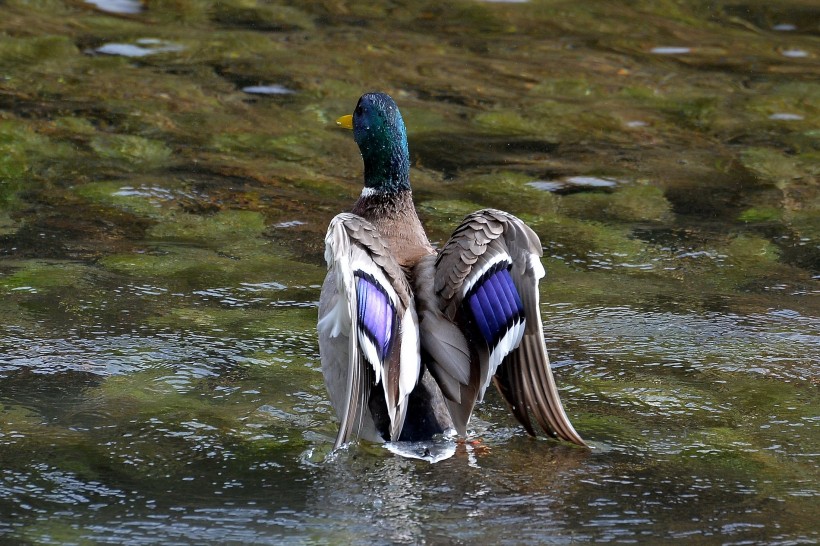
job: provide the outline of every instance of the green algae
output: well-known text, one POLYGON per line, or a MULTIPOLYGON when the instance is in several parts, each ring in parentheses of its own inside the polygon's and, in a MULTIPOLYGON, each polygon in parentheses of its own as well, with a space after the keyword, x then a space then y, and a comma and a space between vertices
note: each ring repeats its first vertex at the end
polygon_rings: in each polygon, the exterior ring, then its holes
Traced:
POLYGON ((4 406, 0 411, 0 426, 2 426, 2 434, 5 441, 8 442, 8 438, 15 436, 21 439, 31 434, 41 427, 45 424, 43 417, 35 412, 33 409, 21 406, 4 406))
POLYGON ((92 135, 95 133, 96 129, 93 123, 89 120, 85 118, 74 116, 65 116, 54 119, 54 125, 58 130, 62 132, 67 136, 88 135, 92 135))
MULTIPOLYGON (((315 309, 276 309, 270 310, 258 307, 237 309, 225 308, 190 308, 181 307, 170 309, 148 321, 151 326, 159 328, 169 328, 179 324, 185 324, 191 329, 205 332, 222 331, 241 332, 243 336, 256 336, 263 337, 270 336, 273 332, 290 331, 296 332, 301 330, 303 335, 312 334, 315 329, 316 313, 315 309)), ((291 292, 274 294, 275 298, 290 301, 295 294, 291 292)))
POLYGON ((16 222, 10 216, 7 211, 0 210, 0 237, 12 234, 16 232, 18 226, 16 222))
POLYGON ((21 539, 35 543, 45 543, 74 544, 78 546, 92 546, 96 541, 86 538, 84 530, 78 528, 68 520, 60 518, 54 518, 47 521, 40 521, 31 525, 24 527, 21 533, 21 539))
POLYGON ((265 229, 264 216, 256 212, 248 211, 234 211, 230 210, 221 212, 208 216, 180 213, 171 214, 164 222, 153 227, 148 233, 149 237, 159 240, 194 241, 204 244, 228 244, 257 236, 265 229))
POLYGON ((489 130, 503 134, 539 134, 539 131, 543 129, 537 122, 526 117, 516 112, 487 112, 475 115, 474 122, 480 126, 489 130))
POLYGON ((603 91, 598 86, 583 78, 549 78, 542 80, 531 89, 530 93, 548 98, 558 97, 580 99, 592 96, 599 96, 603 91))
POLYGON ((120 181, 102 181, 98 182, 91 182, 80 185, 75 189, 75 194, 94 203, 99 203, 148 218, 161 218, 171 213, 162 210, 163 201, 152 196, 149 190, 142 192, 133 186, 127 185, 120 181))
POLYGON ((748 235, 740 235, 731 239, 727 248, 727 253, 731 260, 735 260, 738 266, 742 266, 744 270, 757 267, 765 269, 767 265, 776 262, 780 256, 776 246, 766 239, 759 237, 748 235))
POLYGON ((578 193, 565 196, 561 198, 558 208, 567 215, 577 218, 603 217, 611 220, 623 222, 669 222, 673 217, 669 201, 665 198, 663 189, 649 184, 635 184, 618 188, 613 194, 603 193, 578 193))
POLYGON ((558 214, 533 219, 533 227, 539 235, 543 241, 557 243, 566 248, 569 255, 585 256, 593 252, 617 253, 630 260, 635 259, 645 249, 642 243, 630 237, 631 230, 625 227, 617 228, 598 222, 583 221, 558 214))
POLYGON ((763 182, 771 183, 780 185, 785 184, 794 179, 801 177, 802 173, 796 166, 793 160, 774 150, 767 148, 751 148, 743 151, 740 156, 741 163, 754 174, 757 179, 763 182))
POLYGON ((297 8, 286 6, 276 6, 260 5, 252 0, 241 0, 230 2, 216 2, 212 4, 210 16, 215 22, 225 25, 248 27, 275 31, 312 29, 315 25, 313 19, 297 8))
POLYGON ((773 222, 781 219, 782 213, 779 209, 771 207, 752 207, 745 210, 738 215, 738 220, 745 222, 751 222, 755 223, 762 222, 773 222))
MULTIPOLYGON (((30 69, 34 67, 57 69, 59 64, 79 55, 79 50, 70 38, 66 36, 51 35, 20 38, 0 34, 0 68, 7 70, 17 68, 30 69)), ((54 3, 63 6, 61 2, 54 3)))
POLYGON ((100 135, 93 138, 90 143, 91 148, 104 159, 120 161, 145 169, 152 169, 163 165, 171 156, 171 150, 162 142, 133 135, 100 135))
POLYGON ((249 364, 241 364, 220 379, 209 373, 182 382, 161 362, 146 371, 108 378, 92 391, 85 411, 93 411, 94 407, 117 407, 117 412, 112 417, 126 429, 141 428, 145 422, 155 422, 152 435, 160 434, 151 458, 164 460, 161 469, 137 468, 128 472, 184 472, 184 461, 177 466, 165 458, 180 448, 172 438, 187 438, 192 431, 231 451, 244 453, 243 460, 261 457, 283 444, 290 451, 303 445, 300 428, 312 426, 311 419, 303 415, 301 398, 290 396, 303 388, 304 382, 317 380, 317 372, 306 367, 302 358, 255 354, 248 357, 249 364), (276 411, 264 404, 268 401, 275 403, 276 411))
POLYGON ((293 161, 303 161, 313 157, 316 153, 315 144, 316 135, 312 134, 292 135, 287 135, 279 137, 271 137, 267 135, 255 133, 231 134, 215 135, 212 145, 219 152, 251 151, 264 155, 272 160, 293 161))
POLYGON ((704 19, 702 6, 667 1, 629 6, 579 3, 351 5, 330 2, 293 6, 245 1, 172 0, 152 3, 137 15, 115 16, 81 3, 8 0, 0 10, 0 307, 3 341, 0 442, 5 472, 19 472, 29 492, 2 499, 19 524, 10 539, 70 543, 112 540, 102 523, 133 531, 135 521, 159 522, 149 534, 117 535, 122 541, 162 542, 166 521, 189 533, 170 540, 208 541, 222 516, 195 512, 217 505, 224 515, 247 500, 270 499, 234 542, 271 542, 264 521, 275 521, 278 541, 322 540, 352 523, 327 509, 326 495, 364 481, 367 489, 396 488, 378 475, 386 459, 382 449, 352 450, 322 465, 337 424, 324 395, 314 332, 325 225, 336 212, 349 209, 361 189, 361 160, 349 134, 331 129, 364 90, 387 89, 399 103, 410 133, 415 196, 429 236, 440 245, 466 214, 486 206, 506 209, 532 224, 545 247, 542 301, 603 310, 629 306, 648 321, 657 312, 679 310, 694 347, 665 346, 661 324, 648 340, 604 334, 624 328, 616 316, 592 334, 574 332, 544 307, 551 357, 565 365, 555 373, 574 424, 598 449, 562 473, 563 450, 553 442, 529 442, 498 399, 488 399, 478 415, 488 417, 490 453, 433 465, 402 465, 399 473, 424 505, 443 509, 411 511, 435 532, 393 535, 370 523, 401 507, 353 491, 330 508, 349 507, 361 541, 417 542, 471 535, 456 523, 481 515, 503 542, 514 526, 521 543, 544 539, 614 542, 648 536, 671 541, 670 528, 715 542, 811 541, 816 470, 812 457, 817 409, 812 346, 818 222, 817 89, 812 77, 813 43, 794 6, 715 6, 704 19), (542 192, 527 183, 597 172, 625 181, 609 189, 542 192), (95 54, 100 45, 157 38, 182 48, 136 59, 95 54), (736 316, 745 333, 710 344, 708 324, 736 316), (60 503, 51 495, 53 470, 90 502, 60 503), (508 501, 512 495, 551 510, 577 537, 508 501), (249 95, 243 86, 278 83, 296 92, 280 96, 249 95), (96 369, 76 380, 49 370, 64 360, 72 370, 96 369), (738 518, 779 530, 755 535, 736 525, 738 518), (653 46, 690 46, 689 54, 651 54, 653 46), (614 476, 640 477, 645 489, 607 482, 614 476), (796 33, 770 30, 783 21, 798 21, 796 33), (809 52, 809 58, 786 57, 783 44, 809 52), (201 534, 184 522, 214 520, 201 534), (192 347, 175 353, 158 342, 171 335, 169 344, 192 347), (102 483, 127 499, 94 493, 102 483), (45 514, 40 518, 14 502, 21 500, 45 514), (77 384, 56 396, 47 386, 77 384), (114 375, 99 371, 120 356, 114 375), (70 484, 92 481, 92 492, 70 484), (229 478, 242 484, 221 489, 229 478))
MULTIPOLYGON (((765 92, 757 93, 750 97, 744 106, 748 112, 760 119, 770 120, 774 115, 791 114, 793 119, 784 120, 798 125, 798 130, 815 124, 820 120, 820 109, 817 105, 820 100, 820 86, 813 82, 807 81, 794 81, 792 82, 780 82, 772 84, 763 84, 765 92)), ((773 122, 769 122, 770 127, 773 122)))
POLYGON ((793 227, 798 236, 811 241, 815 241, 820 240, 820 204, 816 200, 800 210, 787 213, 789 225, 793 227))
POLYGON ((61 288, 76 288, 84 284, 84 278, 88 275, 89 269, 86 265, 79 263, 39 260, 29 260, 10 264, 6 261, 5 266, 12 266, 12 272, 0 277, 0 289, 6 293, 14 291, 26 291, 35 292, 61 288))
POLYGON ((155 246, 152 250, 147 252, 109 255, 100 260, 100 264, 108 270, 124 275, 158 279, 176 286, 198 287, 203 288, 243 282, 283 282, 290 286, 292 279, 299 279, 299 284, 306 281, 310 284, 319 283, 323 274, 321 268, 290 260, 274 255, 245 254, 247 248, 231 246, 214 250, 206 248, 196 248, 173 244, 155 246))
POLYGON ((121 274, 162 279, 177 279, 188 282, 195 286, 203 286, 224 281, 230 278, 225 269, 233 263, 230 257, 222 257, 215 254, 211 250, 178 248, 171 247, 158 247, 155 253, 147 253, 116 255, 107 256, 100 261, 101 266, 121 274))
POLYGON ((17 192, 28 186, 27 182, 33 178, 35 179, 62 174, 60 169, 54 169, 54 163, 68 162, 75 158, 75 150, 66 143, 55 141, 40 133, 37 128, 15 119, 4 119, 0 118, 0 207, 12 200, 17 192))
POLYGON ((506 172, 502 171, 473 176, 459 187, 460 193, 465 197, 482 204, 482 208, 491 207, 496 203, 507 203, 507 207, 512 208, 523 215, 549 215, 555 213, 558 208, 557 198, 553 194, 536 189, 527 184, 532 181, 531 177, 524 173, 506 172))
POLYGON ((712 96, 703 96, 694 98, 670 97, 665 103, 661 105, 661 110, 666 112, 674 122, 698 129, 703 129, 708 130, 713 123, 720 105, 720 98, 712 96))

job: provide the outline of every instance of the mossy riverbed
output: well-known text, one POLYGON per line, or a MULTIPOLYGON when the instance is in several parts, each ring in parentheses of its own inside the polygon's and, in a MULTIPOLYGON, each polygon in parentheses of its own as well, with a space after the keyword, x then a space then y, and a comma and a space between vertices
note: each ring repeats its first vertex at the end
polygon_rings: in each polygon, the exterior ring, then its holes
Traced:
POLYGON ((5 0, 0 9, 0 539, 25 544, 499 543, 622 542, 716 544, 807 544, 819 541, 820 351, 820 83, 820 12, 812 2, 525 2, 289 3, 230 0, 107 1, 5 0), (436 465, 402 458, 363 444, 328 457, 337 423, 324 393, 315 330, 325 228, 332 215, 349 208, 361 189, 361 161, 350 134, 333 126, 369 90, 388 91, 398 102, 408 127, 415 201, 432 241, 440 245, 465 214, 482 207, 504 208, 526 220, 541 237, 548 277, 542 288, 545 334, 568 415, 594 449, 586 451, 545 439, 532 440, 515 424, 498 396, 489 395, 470 426, 474 441, 436 465))

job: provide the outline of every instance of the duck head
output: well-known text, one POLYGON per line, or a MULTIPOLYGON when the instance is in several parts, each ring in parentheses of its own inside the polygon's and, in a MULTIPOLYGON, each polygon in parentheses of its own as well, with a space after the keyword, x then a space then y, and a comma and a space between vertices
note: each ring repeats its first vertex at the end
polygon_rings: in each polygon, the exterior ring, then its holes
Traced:
POLYGON ((383 93, 375 92, 363 95, 359 100, 353 115, 344 116, 336 121, 341 126, 353 130, 354 138, 358 145, 364 162, 364 185, 373 191, 383 193, 396 193, 403 190, 409 190, 409 153, 404 122, 397 106, 391 97, 383 93))

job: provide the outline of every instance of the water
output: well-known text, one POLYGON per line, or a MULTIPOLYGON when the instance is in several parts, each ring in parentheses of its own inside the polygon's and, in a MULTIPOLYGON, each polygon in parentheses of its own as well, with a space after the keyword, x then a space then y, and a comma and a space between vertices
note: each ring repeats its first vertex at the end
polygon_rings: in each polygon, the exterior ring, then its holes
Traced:
POLYGON ((818 10, 811 2, 678 4, 487 2, 293 6, 231 2, 85 4, 11 0, 0 10, 0 538, 22 544, 555 543, 810 544, 819 541, 820 398, 817 391, 820 356, 818 189, 818 10), (351 111, 359 95, 377 88, 395 97, 408 125, 416 202, 431 239, 441 245, 462 215, 486 205, 506 209, 526 220, 541 237, 548 276, 542 295, 545 335, 566 410, 592 450, 526 437, 494 393, 478 408, 468 441, 440 446, 455 455, 431 464, 364 443, 330 453, 337 424, 324 392, 315 331, 324 231, 333 214, 348 209, 360 191, 361 163, 349 133, 335 129, 334 119, 351 111))

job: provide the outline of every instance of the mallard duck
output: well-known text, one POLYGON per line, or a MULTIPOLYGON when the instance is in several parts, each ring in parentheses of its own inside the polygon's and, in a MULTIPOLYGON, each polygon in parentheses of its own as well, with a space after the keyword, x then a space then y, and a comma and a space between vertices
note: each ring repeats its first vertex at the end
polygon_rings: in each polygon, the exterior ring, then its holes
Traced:
POLYGON ((538 285, 545 272, 540 259, 543 249, 535 232, 512 214, 489 208, 468 215, 439 252, 431 245, 415 210, 409 179, 409 153, 404 122, 394 99, 379 92, 362 95, 352 115, 340 117, 337 124, 352 130, 364 162, 364 187, 351 212, 338 214, 330 223, 325 240, 328 272, 321 290, 318 329, 322 369, 329 396, 340 422, 335 448, 357 437, 375 442, 424 441, 451 430, 463 437, 476 402, 481 400, 492 380, 513 414, 530 435, 536 435, 530 416, 546 434, 585 446, 563 409, 550 367, 542 332, 538 285))

